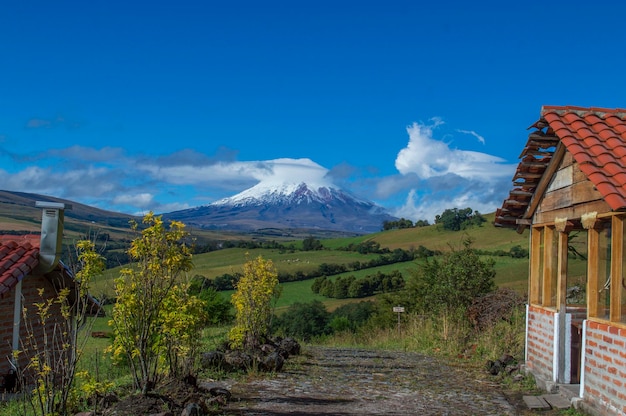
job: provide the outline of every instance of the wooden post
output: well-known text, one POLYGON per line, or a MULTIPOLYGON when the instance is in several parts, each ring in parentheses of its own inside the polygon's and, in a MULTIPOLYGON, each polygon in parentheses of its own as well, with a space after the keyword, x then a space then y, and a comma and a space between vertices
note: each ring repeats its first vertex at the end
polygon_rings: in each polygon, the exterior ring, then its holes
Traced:
POLYGON ((587 296, 588 316, 593 317, 599 317, 598 302, 599 277, 600 269, 600 243, 599 245, 600 234, 599 230, 595 228, 589 228, 588 231, 588 271, 587 269, 588 279, 587 285, 588 291, 587 296))
POLYGON ((621 318, 621 285, 623 273, 622 257, 623 255, 623 242, 624 228, 623 219, 617 216, 612 216, 612 223, 611 248, 611 269, 610 310, 610 321, 615 322, 620 322, 621 318))
POLYGON ((558 362, 558 382, 563 384, 566 380, 565 370, 566 366, 565 360, 566 354, 566 336, 567 330, 566 325, 567 321, 566 319, 567 311, 566 306, 567 284, 567 266, 568 244, 568 236, 567 232, 558 232, 557 275, 557 279, 556 308, 558 312, 559 328, 558 337, 560 338, 554 342, 558 342, 558 352, 555 358, 558 362))
POLYGON ((542 305, 547 306, 554 306, 552 302, 552 296, 553 296, 551 283, 554 278, 554 274, 555 260, 553 251, 554 237, 554 228, 550 227, 544 227, 544 244, 543 261, 544 267, 543 272, 542 305))
POLYGON ((540 296, 542 287, 541 287, 543 279, 541 279, 542 274, 541 265, 541 255, 542 257, 541 246, 543 228, 535 227, 531 229, 530 265, 529 299, 529 304, 540 304, 541 302, 540 296))

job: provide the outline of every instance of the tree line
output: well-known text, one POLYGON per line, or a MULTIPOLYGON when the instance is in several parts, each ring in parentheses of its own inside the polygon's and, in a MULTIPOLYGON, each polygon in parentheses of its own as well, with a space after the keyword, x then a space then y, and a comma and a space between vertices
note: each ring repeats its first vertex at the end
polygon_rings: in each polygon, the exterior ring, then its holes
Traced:
POLYGON ((345 277, 340 276, 333 280, 330 279, 326 276, 316 278, 310 289, 315 293, 326 297, 339 299, 352 298, 362 298, 381 293, 388 293, 402 289, 405 285, 405 281, 400 271, 395 270, 388 274, 385 274, 381 272, 358 279, 353 275, 345 277))

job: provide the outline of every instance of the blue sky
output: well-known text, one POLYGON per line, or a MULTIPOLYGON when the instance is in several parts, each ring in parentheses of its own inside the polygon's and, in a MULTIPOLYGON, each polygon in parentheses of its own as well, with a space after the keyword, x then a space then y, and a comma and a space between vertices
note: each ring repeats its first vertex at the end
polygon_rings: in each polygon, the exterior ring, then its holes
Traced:
POLYGON ((161 1, 143 2, 121 1, 57 2, 24 0, 0 6, 0 189, 46 194, 125 213, 166 212, 207 204, 242 191, 264 180, 282 180, 280 172, 291 172, 285 180, 306 179, 312 165, 334 183, 360 197, 374 201, 399 217, 431 220, 445 209, 470 207, 484 213, 493 212, 508 194, 514 170, 528 134, 527 128, 538 119, 542 104, 626 108, 626 27, 623 22, 626 3, 611 0, 599 8, 583 1, 472 2, 368 1, 161 1))

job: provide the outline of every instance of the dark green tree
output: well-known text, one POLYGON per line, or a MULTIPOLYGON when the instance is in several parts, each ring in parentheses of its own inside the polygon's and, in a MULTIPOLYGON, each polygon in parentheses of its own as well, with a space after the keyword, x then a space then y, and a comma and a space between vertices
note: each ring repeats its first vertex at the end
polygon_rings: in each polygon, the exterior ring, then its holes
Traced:
POLYGON ((293 303, 284 313, 273 320, 273 332, 279 334, 286 336, 292 336, 307 341, 314 337, 329 333, 328 325, 330 318, 330 314, 325 307, 320 301, 316 300, 308 303, 293 303))
POLYGON ((407 284, 406 303, 414 300, 416 310, 422 313, 428 313, 444 311, 466 310, 475 298, 487 294, 495 289, 495 272, 493 259, 487 259, 483 260, 471 246, 471 240, 464 240, 462 249, 453 249, 438 258, 428 259, 414 274, 413 278, 407 284))
POLYGON ((314 237, 311 236, 306 238, 303 241, 303 251, 310 251, 319 250, 323 249, 323 246, 320 240, 314 238, 314 237))
POLYGON ((454 208, 452 209, 447 209, 441 214, 436 216, 435 221, 436 224, 440 224, 445 230, 457 231, 475 226, 479 226, 487 220, 477 211, 473 211, 470 207, 463 209, 454 208))

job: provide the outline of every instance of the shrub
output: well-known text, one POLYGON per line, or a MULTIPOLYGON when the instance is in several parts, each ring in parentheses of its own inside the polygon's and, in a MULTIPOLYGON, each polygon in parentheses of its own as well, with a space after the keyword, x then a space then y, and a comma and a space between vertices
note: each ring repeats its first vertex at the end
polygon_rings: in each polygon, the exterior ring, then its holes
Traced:
POLYGON ((235 292, 231 298, 236 314, 235 318, 236 322, 229 335, 232 349, 255 350, 269 335, 270 326, 272 317, 272 302, 280 296, 278 274, 271 260, 265 260, 260 256, 255 259, 245 263, 243 275, 237 283, 235 292))

